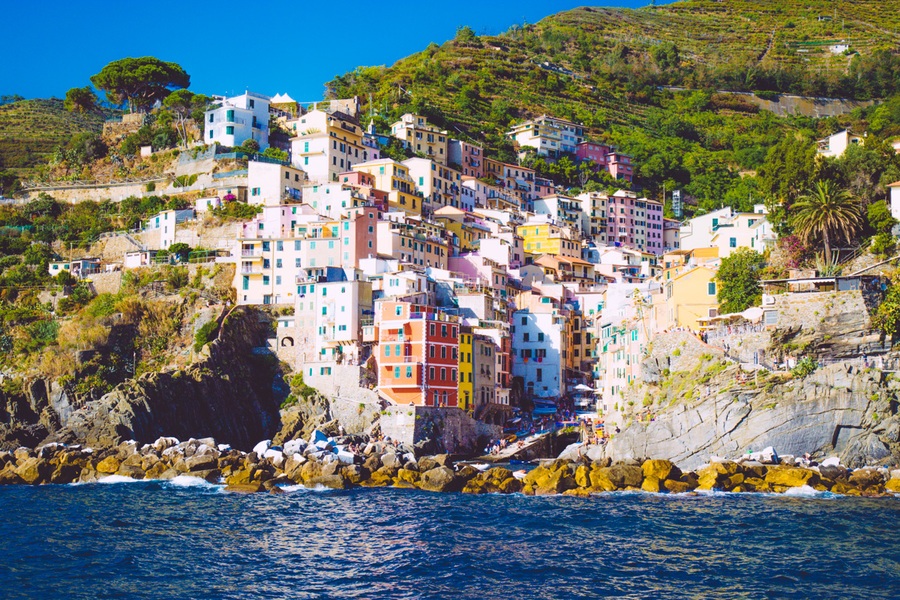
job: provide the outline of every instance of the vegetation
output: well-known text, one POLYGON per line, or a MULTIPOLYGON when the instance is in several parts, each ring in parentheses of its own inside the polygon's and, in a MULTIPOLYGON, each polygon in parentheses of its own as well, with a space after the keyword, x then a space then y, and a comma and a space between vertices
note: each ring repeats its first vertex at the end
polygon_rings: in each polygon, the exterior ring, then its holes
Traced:
POLYGON ((85 133, 100 134, 105 118, 114 115, 116 111, 92 112, 71 112, 65 109, 63 100, 52 99, 48 100, 21 100, 0 105, 0 174, 4 168, 15 174, 28 174, 30 170, 40 165, 46 164, 58 146, 65 146, 74 135, 85 133))
POLYGON ((752 306, 759 306, 762 294, 760 283, 761 272, 766 265, 765 258, 760 254, 748 248, 740 248, 727 257, 721 259, 721 263, 715 277, 718 284, 717 289, 717 299, 719 303, 719 311, 724 314, 741 312, 752 306))
POLYGON ((863 224, 863 220, 860 204, 845 190, 838 189, 833 183, 827 180, 818 180, 813 187, 793 205, 792 222, 798 234, 808 240, 821 238, 824 246, 824 258, 826 263, 832 263, 831 247, 832 242, 840 240, 850 240, 863 224))
POLYGON ((117 105, 127 103, 130 111, 146 111, 155 101, 163 101, 174 88, 189 88, 190 78, 180 65, 173 62, 165 62, 153 57, 142 57, 140 58, 125 58, 108 63, 99 73, 91 77, 91 82, 96 88, 106 92, 107 97, 110 102, 117 105))
POLYGON ((92 112, 98 110, 97 97, 93 90, 89 86, 72 88, 66 93, 64 103, 64 108, 71 112, 92 112))
POLYGON ((196 352, 200 352, 205 345, 214 339, 218 329, 218 323, 215 319, 206 323, 198 329, 195 335, 194 350, 196 352))

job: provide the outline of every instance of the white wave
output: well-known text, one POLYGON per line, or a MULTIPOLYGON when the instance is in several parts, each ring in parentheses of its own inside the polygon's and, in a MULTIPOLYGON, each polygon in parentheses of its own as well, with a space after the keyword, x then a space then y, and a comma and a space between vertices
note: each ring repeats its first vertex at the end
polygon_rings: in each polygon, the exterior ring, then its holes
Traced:
POLYGON ((134 479, 129 477, 118 475, 108 475, 110 476, 103 477, 96 480, 96 483, 106 484, 129 483, 135 483, 143 480, 134 479))
POLYGON ((804 497, 814 497, 822 495, 825 492, 820 492, 809 486, 805 485, 803 486, 790 488, 783 492, 783 496, 804 497))
POLYGON ((214 487, 218 487, 219 484, 211 483, 201 478, 185 475, 179 475, 170 480, 164 482, 169 485, 177 487, 203 487, 207 488, 214 487))

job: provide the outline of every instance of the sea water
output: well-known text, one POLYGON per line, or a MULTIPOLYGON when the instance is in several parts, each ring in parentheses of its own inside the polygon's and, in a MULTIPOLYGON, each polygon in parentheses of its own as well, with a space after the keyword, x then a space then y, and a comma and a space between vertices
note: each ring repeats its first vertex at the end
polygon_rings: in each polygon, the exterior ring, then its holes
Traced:
POLYGON ((797 496, 718 494, 664 496, 639 493, 602 494, 589 498, 445 494, 393 489, 307 490, 294 485, 281 495, 227 493, 219 486, 179 478, 172 483, 112 481, 107 484, 0 487, 0 598, 547 598, 900 598, 899 500, 841 497, 811 492, 797 496))

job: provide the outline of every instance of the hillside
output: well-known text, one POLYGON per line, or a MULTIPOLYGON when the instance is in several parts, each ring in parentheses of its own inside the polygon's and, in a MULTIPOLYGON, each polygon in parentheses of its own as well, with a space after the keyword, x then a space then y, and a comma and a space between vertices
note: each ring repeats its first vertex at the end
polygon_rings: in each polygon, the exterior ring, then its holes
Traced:
POLYGON ((832 97, 871 98, 896 92, 897 81, 878 50, 900 48, 899 2, 838 2, 732 1, 689 0, 664 6, 629 9, 585 7, 553 15, 533 25, 515 26, 498 37, 478 37, 465 27, 454 40, 400 60, 391 67, 364 67, 337 77, 325 86, 332 97, 374 94, 375 107, 384 110, 391 104, 428 103, 453 121, 473 130, 486 120, 502 125, 502 112, 508 112, 513 118, 547 111, 577 119, 598 128, 609 123, 645 124, 646 106, 654 103, 654 88, 664 85, 751 91, 755 90, 832 97), (849 46, 846 52, 831 47, 843 43, 849 46))
POLYGON ((0 168, 17 170, 28 169, 46 163, 52 153, 60 144, 64 144, 75 134, 86 132, 101 133, 105 115, 95 113, 85 114, 68 112, 63 107, 63 101, 58 99, 33 99, 20 101, 0 106, 0 168))
MULTIPOLYGON (((499 36, 478 36, 469 28, 460 28, 455 38, 440 46, 435 44, 388 67, 360 67, 325 84, 329 97, 360 96, 383 131, 404 111, 422 114, 454 134, 486 145, 489 155, 514 161, 511 144, 503 135, 510 123, 546 113, 585 124, 588 138, 609 143, 635 158, 635 183, 651 197, 660 197, 663 190, 682 189, 704 211, 727 204, 744 210, 776 192, 780 163, 765 164, 774 146, 794 139, 808 161, 814 157, 814 141, 847 127, 887 137, 899 131, 900 111, 871 107, 833 118, 777 117, 741 96, 720 91, 753 91, 768 99, 783 94, 868 100, 900 95, 900 29, 899 2, 838 2, 730 1, 690 0, 641 9, 581 8, 553 15, 535 24, 517 25, 499 36), (831 47, 843 41, 850 46, 846 51, 831 47), (869 126, 877 120, 879 131, 869 126)), ((870 198, 883 192, 879 179, 886 169, 880 166, 865 197, 870 198)), ((526 164, 546 174, 548 170, 539 161, 526 164)))

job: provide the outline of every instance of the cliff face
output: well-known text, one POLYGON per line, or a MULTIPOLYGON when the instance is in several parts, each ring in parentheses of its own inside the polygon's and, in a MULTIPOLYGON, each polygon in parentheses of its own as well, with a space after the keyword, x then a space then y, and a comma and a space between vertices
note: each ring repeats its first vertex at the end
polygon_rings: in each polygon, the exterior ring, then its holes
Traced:
POLYGON ((710 335, 710 346, 687 334, 666 334, 654 340, 651 351, 642 364, 642 382, 627 390, 620 404, 624 411, 611 417, 622 429, 607 445, 604 452, 612 459, 651 457, 669 459, 686 469, 693 469, 714 457, 734 458, 772 446, 779 454, 839 456, 843 464, 853 467, 884 462, 900 462, 900 418, 897 414, 900 378, 895 370, 900 356, 885 351, 877 332, 871 330, 869 314, 876 301, 865 292, 789 293, 776 297, 777 325, 772 329, 729 330, 726 335, 710 335), (807 356, 829 363, 807 375, 741 369, 738 363, 776 363, 785 359, 799 360, 807 356))
POLYGON ((634 422, 607 444, 606 455, 614 459, 649 457, 666 458, 688 469, 696 468, 714 456, 735 458, 749 451, 759 451, 771 445, 779 454, 838 455, 844 464, 853 467, 877 463, 886 459, 900 460, 900 419, 897 415, 896 393, 900 387, 890 374, 866 368, 861 359, 828 366, 801 380, 788 380, 778 383, 764 381, 758 385, 752 375, 745 383, 739 383, 739 367, 730 367, 699 387, 697 399, 680 401, 654 415, 652 421, 634 422))
POLYGON ((278 428, 279 416, 272 388, 273 363, 262 356, 253 355, 252 348, 264 345, 268 327, 253 310, 236 309, 224 320, 219 337, 204 348, 199 359, 184 369, 150 373, 122 384, 101 398, 78 407, 71 406, 65 392, 53 382, 38 380, 29 385, 24 396, 5 398, 5 423, 1 430, 6 448, 55 441, 109 447, 129 438, 147 444, 164 435, 185 439, 191 437, 211 437, 239 448, 248 449, 261 439, 271 436, 278 428))

